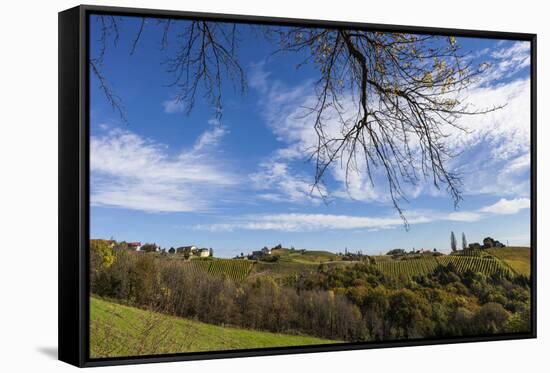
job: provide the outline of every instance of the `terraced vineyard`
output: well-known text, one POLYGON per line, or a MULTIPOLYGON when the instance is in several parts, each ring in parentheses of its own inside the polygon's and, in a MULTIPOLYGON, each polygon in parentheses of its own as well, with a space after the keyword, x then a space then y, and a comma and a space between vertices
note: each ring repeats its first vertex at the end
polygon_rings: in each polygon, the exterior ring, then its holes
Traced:
POLYGON ((486 275, 491 275, 495 273, 512 274, 511 270, 500 261, 494 258, 488 257, 451 256, 443 256, 438 258, 438 260, 441 264, 446 265, 449 263, 453 263, 459 272, 464 272, 468 270, 471 270, 475 272, 480 272, 486 275))
POLYGON ((377 260, 376 265, 383 274, 391 278, 397 279, 401 277, 411 278, 412 276, 419 275, 426 275, 434 270, 438 266, 438 261, 433 257, 425 257, 427 258, 422 258, 407 260, 377 260))
MULTIPOLYGON (((514 275, 518 272, 495 256, 484 253, 472 252, 472 256, 465 253, 437 256, 425 255, 417 258, 399 259, 394 259, 390 256, 375 256, 376 267, 387 277, 395 279, 410 279, 414 276, 421 275, 426 275, 432 272, 439 264, 443 265, 454 264, 458 272, 463 272, 470 270, 483 273, 488 276, 498 273, 514 275)), ((209 273, 215 275, 223 275, 235 281, 241 281, 253 273, 281 277, 299 273, 308 273, 317 272, 319 263, 290 259, 286 257, 274 263, 269 263, 246 260, 226 259, 202 260, 193 260, 183 263, 192 273, 209 273)), ((352 265, 354 262, 335 261, 323 263, 330 266, 352 265)))
POLYGON ((192 260, 184 264, 190 270, 195 273, 205 272, 216 275, 224 275, 229 278, 236 281, 242 280, 248 276, 253 268, 254 262, 245 260, 223 259, 218 259, 214 260, 192 260))
POLYGON ((395 279, 404 278, 411 278, 417 275, 425 275, 433 271, 438 264, 446 265, 450 263, 454 264, 458 272, 463 272, 470 270, 476 272, 480 272, 486 275, 491 275, 495 273, 514 274, 511 270, 497 259, 489 257, 479 257, 461 256, 443 255, 445 256, 420 258, 408 260, 393 260, 377 261, 376 265, 384 275, 395 279))

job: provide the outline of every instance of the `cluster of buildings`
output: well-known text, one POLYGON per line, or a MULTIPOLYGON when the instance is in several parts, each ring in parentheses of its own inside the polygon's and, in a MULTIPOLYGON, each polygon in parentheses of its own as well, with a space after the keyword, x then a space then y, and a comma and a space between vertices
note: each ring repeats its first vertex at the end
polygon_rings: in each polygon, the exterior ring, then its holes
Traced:
POLYGON ((140 250, 142 246, 141 242, 128 242, 127 244, 129 249, 137 251, 141 251, 140 250))
POLYGON ((143 244, 140 242, 118 242, 114 240, 107 240, 101 239, 101 241, 107 242, 111 248, 119 247, 134 251, 164 252, 171 254, 182 254, 188 257, 208 257, 213 256, 213 252, 212 248, 200 248, 194 245, 185 246, 177 247, 178 248, 162 249, 159 245, 153 244, 143 244))
POLYGON ((249 259, 257 260, 265 256, 271 255, 273 250, 267 247, 265 247, 260 250, 252 251, 253 252, 249 255, 249 259))
POLYGON ((502 248, 507 246, 502 243, 501 242, 490 237, 487 237, 483 239, 483 244, 477 243, 478 242, 472 243, 471 242, 468 246, 469 249, 479 249, 498 248, 502 248))
POLYGON ((193 245, 189 245, 191 246, 183 246, 176 248, 171 247, 168 251, 169 254, 182 254, 186 256, 187 257, 206 257, 213 256, 213 253, 212 248, 199 248, 193 245))
POLYGON ((243 254, 242 252, 240 256, 237 256, 233 258, 235 259, 244 259, 257 260, 270 256, 272 253, 272 249, 267 247, 261 248, 263 249, 253 251, 249 254, 247 255, 243 254))

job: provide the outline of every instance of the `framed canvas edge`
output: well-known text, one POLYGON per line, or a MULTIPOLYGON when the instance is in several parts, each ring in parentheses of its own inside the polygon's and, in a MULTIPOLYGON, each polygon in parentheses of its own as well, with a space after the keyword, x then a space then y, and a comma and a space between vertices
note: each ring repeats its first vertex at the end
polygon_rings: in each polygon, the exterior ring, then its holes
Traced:
POLYGON ((58 322, 59 360, 81 367, 86 367, 246 357, 403 347, 526 339, 536 338, 537 314, 536 310, 537 300, 537 219, 537 198, 536 103, 537 97, 536 34, 417 26, 407 26, 337 21, 210 13, 120 7, 82 5, 59 12, 59 33, 58 37, 59 65, 58 71, 59 91, 58 103, 59 117, 58 129, 59 149, 58 231, 59 235, 58 256, 58 301, 59 313, 58 322), (532 278, 531 295, 531 331, 527 333, 502 334, 481 336, 375 342, 347 343, 328 345, 253 349, 244 350, 216 351, 94 359, 89 357, 89 258, 88 254, 89 222, 89 120, 88 27, 88 15, 103 13, 130 16, 144 16, 186 19, 202 19, 243 23, 294 25, 318 27, 371 29, 389 32, 401 32, 529 41, 531 45, 531 125, 531 274, 532 278), (74 140, 78 146, 76 153, 77 162, 63 159, 74 140), (72 29, 77 35, 61 32, 69 23, 72 29), (65 76, 67 69, 76 75, 76 81, 65 76), (67 179, 78 174, 78 184, 67 179), (75 122, 79 124, 76 132, 69 130, 75 122), (77 240, 71 232, 78 232, 77 240), (77 253, 71 252, 77 245, 77 253))
POLYGON ((86 140, 82 131, 84 127, 82 102, 85 98, 81 85, 83 76, 82 69, 82 40, 81 7, 76 7, 58 13, 58 241, 58 359, 76 366, 84 366, 85 356, 82 343, 84 325, 82 317, 84 308, 83 301, 85 291, 83 275, 85 271, 83 237, 82 203, 83 191, 82 177, 84 173, 82 143, 86 140))

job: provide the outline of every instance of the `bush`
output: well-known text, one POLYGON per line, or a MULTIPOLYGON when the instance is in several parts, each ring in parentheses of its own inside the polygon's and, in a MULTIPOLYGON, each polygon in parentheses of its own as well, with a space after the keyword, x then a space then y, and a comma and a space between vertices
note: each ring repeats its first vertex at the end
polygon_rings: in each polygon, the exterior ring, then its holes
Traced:
POLYGON ((266 255, 259 258, 260 261, 273 263, 278 261, 279 259, 280 258, 276 255, 266 255))
POLYGON ((476 328, 477 331, 482 334, 492 334, 500 332, 505 330, 505 326, 509 319, 510 315, 504 308, 501 304, 492 302, 490 302, 483 305, 476 314, 474 322, 475 322, 476 328))

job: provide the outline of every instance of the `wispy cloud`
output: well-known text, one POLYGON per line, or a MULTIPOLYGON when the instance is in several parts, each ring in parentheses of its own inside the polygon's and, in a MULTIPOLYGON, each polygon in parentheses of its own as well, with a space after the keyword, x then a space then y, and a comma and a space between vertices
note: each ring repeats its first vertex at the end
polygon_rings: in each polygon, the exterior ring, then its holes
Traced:
POLYGON ((228 131, 226 127, 222 127, 219 121, 212 119, 208 122, 213 128, 202 133, 199 137, 195 143, 194 148, 195 151, 199 151, 206 150, 210 149, 218 145, 222 137, 226 135, 228 131))
MULTIPOLYGON (((483 115, 462 116, 457 124, 468 129, 467 133, 451 126, 443 130, 446 134, 445 142, 458 156, 448 163, 448 167, 464 177, 464 190, 466 194, 487 194, 512 197, 525 196, 529 189, 530 110, 530 79, 524 77, 506 81, 498 80, 504 77, 511 77, 529 66, 529 43, 519 42, 509 45, 502 45, 482 52, 495 60, 493 69, 487 77, 487 84, 476 85, 460 94, 462 99, 471 104, 470 110, 481 110, 505 104, 502 109, 483 115)), ((269 127, 281 143, 281 147, 272 153, 271 163, 285 164, 290 173, 296 163, 301 163, 310 157, 317 144, 318 137, 313 126, 313 118, 307 115, 309 108, 314 106, 315 98, 313 85, 308 80, 291 87, 271 78, 264 63, 254 65, 252 71, 255 81, 253 85, 261 96, 263 114, 269 127)), ((356 157, 355 172, 347 173, 343 162, 335 162, 327 171, 327 176, 336 182, 328 192, 331 197, 350 199, 367 202, 389 203, 387 181, 381 171, 371 168, 373 183, 367 173, 363 157, 356 157)), ((406 196, 413 199, 421 195, 438 196, 446 193, 436 188, 429 180, 422 180, 414 185, 402 184, 406 196)), ((327 134, 338 136, 342 131, 342 123, 327 116, 325 120, 327 134)), ((356 113, 356 105, 351 98, 341 101, 343 112, 356 113)), ((413 155, 417 150, 414 142, 409 144, 413 155)), ((312 182, 314 176, 309 175, 312 182)))
POLYGON ((481 209, 480 211, 495 214, 517 214, 520 210, 530 208, 531 202, 528 198, 519 198, 517 199, 508 200, 506 199, 501 199, 493 205, 487 206, 481 209))
POLYGON ((475 222, 492 216, 501 215, 509 215, 516 214, 522 210, 530 208, 530 200, 527 198, 523 198, 507 199, 503 198, 493 204, 486 206, 474 211, 457 211, 439 217, 445 220, 468 222, 475 222))
POLYGON ((262 92, 266 92, 269 88, 268 80, 271 74, 270 72, 265 69, 265 61, 261 61, 256 63, 252 63, 250 67, 250 71, 248 79, 249 86, 262 92))
POLYGON ((467 134, 454 130, 449 133, 448 144, 452 149, 462 149, 462 154, 453 160, 452 165, 463 177, 464 183, 464 191, 468 194, 490 194, 500 196, 525 196, 529 194, 530 177, 529 173, 531 165, 530 158, 531 137, 530 128, 530 79, 518 79, 512 82, 491 87, 477 88, 469 92, 469 99, 473 102, 490 107, 494 105, 507 104, 504 108, 485 115, 463 117, 460 124, 469 128, 471 133, 467 134))
MULTIPOLYGON (((239 217, 225 217, 223 223, 203 224, 194 225, 192 229, 214 232, 223 232, 239 230, 270 231, 297 232, 305 232, 335 230, 358 230, 375 231, 381 229, 390 229, 403 226, 403 220, 396 216, 367 216, 324 214, 296 213, 285 213, 281 214, 256 214, 239 217)), ((412 211, 408 213, 408 223, 412 225, 444 220, 467 223, 474 222, 497 215, 512 214, 529 207, 528 200, 522 199, 507 200, 502 199, 495 204, 473 211, 456 211, 448 213, 443 213, 435 211, 412 211)))
POLYGON ((203 133, 192 148, 172 154, 167 146, 122 129, 112 129, 102 136, 91 137, 91 204, 97 206, 104 206, 154 212, 176 212, 205 211, 211 209, 213 197, 219 189, 237 184, 237 178, 226 170, 222 162, 214 159, 204 148, 207 144, 214 145, 223 134, 215 128, 203 133))
POLYGON ((483 215, 477 212, 469 211, 459 211, 455 212, 451 212, 446 216, 446 220, 462 222, 473 222, 481 220, 483 217, 483 215))
POLYGON ((501 74, 498 76, 508 78, 515 74, 521 70, 530 66, 530 58, 531 46, 530 42, 524 41, 516 41, 511 46, 499 49, 491 53, 491 55, 496 61, 495 68, 496 74, 501 74))
POLYGON ((287 163, 271 160, 261 164, 258 172, 254 173, 249 176, 253 187, 261 192, 258 197, 265 200, 281 202, 290 202, 297 203, 312 202, 317 203, 321 202, 326 190, 321 186, 315 189, 307 176, 299 175, 290 171, 287 163))
POLYGON ((162 101, 162 105, 164 112, 169 114, 174 113, 183 112, 185 109, 185 103, 181 100, 175 99, 171 99, 173 100, 167 100, 163 102, 162 101))
MULTIPOLYGON (((246 230, 267 230, 291 232, 324 231, 322 230, 350 230, 380 228, 390 228, 402 224, 401 218, 383 217, 351 216, 347 215, 317 214, 309 214, 291 213, 289 214, 251 215, 233 222, 205 225, 197 225, 193 227, 198 230, 206 230, 214 232, 221 231, 246 230)), ((421 222, 420 218, 417 222, 421 222)))

